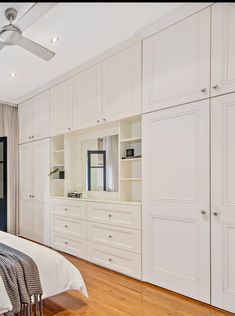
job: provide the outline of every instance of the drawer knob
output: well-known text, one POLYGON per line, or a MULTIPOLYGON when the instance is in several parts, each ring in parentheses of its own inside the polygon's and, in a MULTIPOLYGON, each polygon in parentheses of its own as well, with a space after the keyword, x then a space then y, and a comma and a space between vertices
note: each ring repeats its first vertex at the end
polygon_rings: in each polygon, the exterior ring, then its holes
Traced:
POLYGON ((67 245, 68 245, 68 242, 67 241, 63 242, 67 245))
POLYGON ((68 209, 66 208, 63 210, 68 211, 68 209))
POLYGON ((108 238, 111 239, 112 237, 112 235, 109 235, 108 238))
POLYGON ((112 259, 111 258, 107 259, 110 261, 108 262, 112 262, 112 259))
POLYGON ((112 216, 112 214, 107 215, 109 216, 110 219, 112 216))
POLYGON ((202 93, 206 93, 207 91, 207 89, 206 88, 202 88, 201 91, 202 93))
POLYGON ((68 225, 65 225, 65 228, 68 228, 68 225))

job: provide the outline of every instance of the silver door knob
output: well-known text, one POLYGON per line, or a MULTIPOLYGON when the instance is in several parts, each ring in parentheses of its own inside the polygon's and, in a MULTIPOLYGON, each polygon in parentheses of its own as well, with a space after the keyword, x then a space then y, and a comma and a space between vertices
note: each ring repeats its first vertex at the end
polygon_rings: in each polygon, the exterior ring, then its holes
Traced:
POLYGON ((217 90, 219 88, 218 84, 215 84, 215 85, 211 87, 215 90, 217 90))
POLYGON ((215 216, 218 216, 218 212, 213 212, 211 213, 215 216))
POLYGON ((206 93, 207 91, 207 89, 206 88, 202 88, 201 91, 202 93, 206 93))
POLYGON ((199 212, 203 215, 207 214, 206 213, 206 211, 202 210, 199 212))

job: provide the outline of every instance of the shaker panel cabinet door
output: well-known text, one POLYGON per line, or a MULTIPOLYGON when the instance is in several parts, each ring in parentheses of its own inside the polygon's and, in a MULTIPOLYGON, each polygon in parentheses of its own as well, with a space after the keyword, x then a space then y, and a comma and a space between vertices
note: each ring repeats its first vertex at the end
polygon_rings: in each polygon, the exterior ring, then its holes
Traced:
POLYGON ((211 218, 212 263, 212 305, 235 313, 235 145, 234 141, 235 129, 235 94, 230 94, 216 98, 213 98, 211 107, 212 111, 211 119, 212 131, 212 154, 212 196, 211 207, 212 211, 211 218))
POLYGON ((21 104, 19 107, 18 113, 19 117, 19 144, 29 142, 33 140, 32 137, 34 133, 34 110, 33 101, 34 100, 30 99, 21 104))
POLYGON ((51 136, 62 134, 71 130, 72 128, 72 79, 69 79, 58 85, 52 88, 50 92, 50 108, 51 136))
POLYGON ((37 140, 49 137, 50 135, 50 98, 49 89, 33 98, 34 114, 34 135, 33 140, 37 140))
POLYGON ((141 45, 138 44, 115 55, 103 62, 103 122, 116 120, 130 116, 136 115, 141 113, 141 45))
POLYGON ((101 64, 99 64, 78 75, 73 79, 73 129, 80 129, 85 128, 99 124, 101 121, 101 102, 102 90, 101 75, 101 64))
POLYGON ((168 107, 202 99, 209 97, 210 81, 210 9, 206 9, 168 28, 145 40, 143 46, 143 111, 144 113, 168 107))
POLYGON ((197 102, 147 114, 143 118, 143 274, 144 280, 157 285, 207 303, 210 303, 210 245, 209 160, 209 100, 197 102))
POLYGON ((212 96, 231 92, 235 90, 235 38, 234 34, 235 24, 235 3, 217 3, 212 6, 212 41, 211 82, 211 92, 212 96))

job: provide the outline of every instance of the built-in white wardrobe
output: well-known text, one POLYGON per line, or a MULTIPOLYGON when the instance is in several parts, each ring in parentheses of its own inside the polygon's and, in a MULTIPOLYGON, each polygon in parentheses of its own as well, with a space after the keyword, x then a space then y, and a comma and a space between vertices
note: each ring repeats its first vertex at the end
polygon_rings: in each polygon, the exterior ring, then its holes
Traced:
POLYGON ((54 82, 48 90, 22 103, 19 108, 20 148, 20 235, 50 245, 55 248, 121 273, 143 280, 235 313, 235 94, 235 3, 190 4, 183 11, 152 26, 144 38, 110 52, 81 67, 79 71, 54 82), (111 136, 114 129, 118 140, 117 156, 118 181, 117 192, 88 192, 88 197, 79 199, 69 198, 68 193, 78 191, 86 166, 80 170, 79 147, 84 139, 89 140, 93 137, 111 136), (129 148, 137 154, 130 159, 123 159, 129 148), (49 171, 57 168, 60 172, 48 177, 49 171))
POLYGON ((218 3, 161 31, 143 41, 143 53, 143 124, 143 279, 152 283, 224 309, 235 312, 235 157, 234 137, 235 133, 235 42, 233 34, 235 25, 235 5, 231 3, 218 3))

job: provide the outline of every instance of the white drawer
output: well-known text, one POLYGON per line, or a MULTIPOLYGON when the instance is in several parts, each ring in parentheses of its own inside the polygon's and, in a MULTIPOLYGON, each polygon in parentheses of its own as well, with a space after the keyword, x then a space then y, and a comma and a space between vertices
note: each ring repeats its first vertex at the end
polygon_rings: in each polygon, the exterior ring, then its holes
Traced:
POLYGON ((64 234, 63 235, 56 232, 52 232, 51 241, 51 246, 55 249, 65 252, 84 259, 86 258, 86 254, 87 242, 84 240, 80 240, 64 234))
POLYGON ((105 246, 97 243, 89 242, 88 240, 87 245, 88 245, 87 252, 87 259, 94 263, 113 270, 130 276, 141 280, 141 256, 137 254, 130 252, 105 246))
POLYGON ((56 231, 62 233, 68 233, 73 236, 80 239, 86 239, 86 221, 65 217, 54 215, 52 215, 51 218, 51 225, 52 231, 56 231))
POLYGON ((141 206, 133 205, 116 204, 102 203, 97 203, 87 202, 87 220, 100 223, 116 225, 120 226, 133 228, 140 229, 141 227, 141 206))
POLYGON ((51 213, 53 214, 76 218, 82 219, 86 219, 86 202, 82 201, 77 201, 65 199, 53 199, 51 202, 51 213))
POLYGON ((101 224, 99 223, 87 222, 87 238, 89 241, 98 242, 104 245, 109 246, 141 254, 141 232, 138 230, 130 229, 116 226, 101 224))

